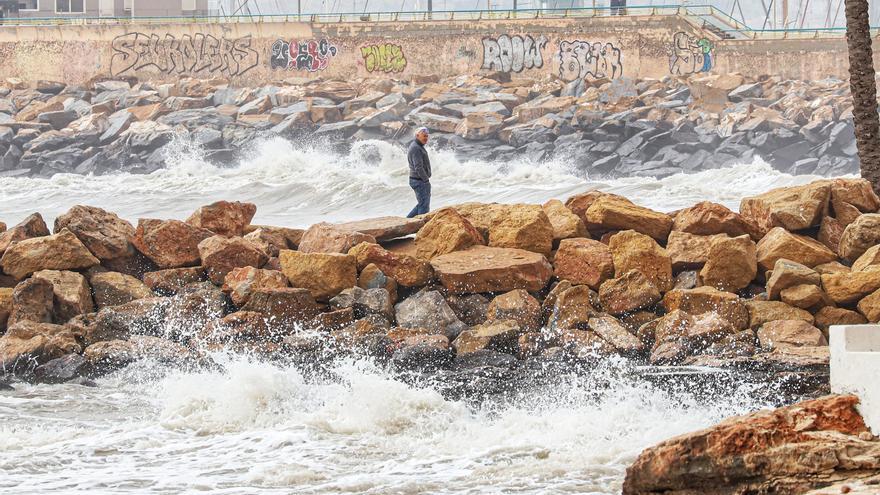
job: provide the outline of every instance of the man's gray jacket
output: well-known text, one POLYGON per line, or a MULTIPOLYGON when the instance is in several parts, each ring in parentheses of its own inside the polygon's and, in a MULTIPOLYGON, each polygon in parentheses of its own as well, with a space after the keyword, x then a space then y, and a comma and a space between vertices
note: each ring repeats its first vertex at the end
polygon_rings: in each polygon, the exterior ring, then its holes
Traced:
POLYGON ((408 153, 409 173, 410 177, 424 181, 429 181, 431 174, 431 166, 427 151, 424 146, 419 141, 414 139, 408 149, 408 153))

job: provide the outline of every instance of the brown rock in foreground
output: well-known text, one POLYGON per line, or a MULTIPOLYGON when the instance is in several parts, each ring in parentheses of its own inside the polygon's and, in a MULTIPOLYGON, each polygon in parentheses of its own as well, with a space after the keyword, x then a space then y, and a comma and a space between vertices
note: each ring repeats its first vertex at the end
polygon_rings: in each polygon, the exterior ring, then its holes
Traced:
POLYGON ((552 268, 543 255, 518 249, 475 246, 463 251, 459 251, 436 257, 430 262, 437 276, 446 289, 454 293, 506 292, 517 289, 524 289, 531 292, 538 291, 544 288, 552 275, 552 268))
POLYGON ((376 244, 376 240, 373 236, 359 232, 341 229, 332 224, 326 223, 318 223, 310 227, 305 232, 300 240, 298 250, 304 253, 340 253, 345 254, 353 247, 363 242, 376 244))
POLYGON ((614 264, 612 254, 607 245, 595 240, 583 238, 570 238, 561 241, 554 259, 555 276, 561 280, 567 280, 573 284, 582 284, 587 285, 593 289, 598 289, 602 282, 614 276, 614 264))
POLYGON ((416 255, 421 259, 429 260, 441 255, 466 249, 472 246, 486 244, 483 236, 471 222, 456 210, 451 208, 444 208, 433 214, 430 220, 418 232, 415 242, 416 255))
POLYGON ((99 260, 95 258, 76 236, 68 230, 64 229, 58 234, 33 238, 20 241, 10 246, 0 259, 0 265, 5 273, 20 280, 35 272, 42 270, 71 270, 84 269, 99 264, 99 260))
POLYGON ((34 213, 27 217, 18 224, 10 228, 4 232, 0 233, 0 255, 4 252, 11 243, 40 236, 48 236, 50 233, 42 217, 39 213, 34 213))
POLYGON ((128 222, 120 218, 115 214, 96 207, 77 205, 72 208, 66 213, 56 218, 54 224, 54 232, 58 233, 63 229, 68 228, 100 261, 129 257, 135 253, 131 242, 135 235, 135 228, 128 222))
POLYGON ((404 287, 416 287, 425 285, 433 278, 433 270, 427 261, 405 254, 391 252, 376 244, 364 242, 357 245, 347 253, 356 257, 359 270, 364 270, 368 265, 373 264, 385 274, 404 287))
POLYGON ((676 437, 644 450, 627 470, 623 488, 623 495, 673 495, 765 493, 796 494, 848 479, 853 480, 874 475, 880 471, 880 441, 860 438, 868 431, 863 419, 856 410, 857 396, 845 395, 824 397, 769 411, 763 411, 728 419, 710 428, 676 437))
POLYGON ((200 260, 198 245, 201 241, 214 235, 211 231, 176 220, 139 219, 133 244, 135 248, 151 260, 161 269, 175 268, 198 265, 200 260))
POLYGON ((416 233, 425 223, 424 219, 387 216, 337 224, 333 224, 335 228, 346 232, 359 232, 373 237, 380 242, 395 239, 416 233))
POLYGON ((628 201, 623 201, 612 195, 604 195, 593 201, 585 214, 588 228, 596 228, 604 230, 632 230, 649 236, 659 241, 665 241, 672 229, 673 221, 669 215, 635 205, 628 201))
POLYGON ((764 235, 775 227, 781 227, 791 231, 796 231, 819 225, 828 204, 832 187, 828 181, 817 181, 812 183, 801 186, 778 188, 756 196, 743 198, 740 205, 740 215, 759 237, 764 235))
POLYGON ((347 254, 331 253, 304 253, 288 250, 282 250, 279 255, 282 271, 287 277, 292 287, 308 289, 317 301, 327 301, 344 290, 353 287, 357 284, 357 262, 355 257, 347 254))
POLYGON ((242 236, 245 229, 250 223, 256 212, 256 206, 252 203, 220 201, 204 206, 194 212, 185 222, 199 228, 208 230, 218 235, 227 236, 242 236))

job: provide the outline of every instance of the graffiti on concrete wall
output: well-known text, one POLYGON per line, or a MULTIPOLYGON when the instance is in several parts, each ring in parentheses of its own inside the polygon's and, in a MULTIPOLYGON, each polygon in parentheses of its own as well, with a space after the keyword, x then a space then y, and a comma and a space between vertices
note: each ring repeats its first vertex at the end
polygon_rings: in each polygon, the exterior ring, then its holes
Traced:
POLYGON ((250 35, 235 39, 217 38, 209 34, 198 33, 177 38, 169 33, 162 37, 156 34, 134 32, 118 36, 111 43, 113 53, 110 66, 111 75, 119 75, 129 71, 152 70, 168 74, 213 74, 229 76, 240 76, 259 64, 259 53, 251 47, 252 41, 250 35))
POLYGON ((337 48, 326 39, 297 41, 291 40, 290 42, 280 39, 274 42, 271 47, 270 68, 286 70, 304 70, 310 72, 322 71, 328 66, 331 58, 337 55, 337 48))
POLYGON ((406 68, 407 60, 400 45, 389 43, 382 43, 361 47, 361 53, 367 71, 371 73, 377 71, 388 73, 400 73, 406 68))
POLYGON ((679 32, 674 35, 672 46, 668 49, 670 60, 670 72, 674 75, 684 75, 703 72, 709 72, 714 65, 714 44, 709 40, 705 38, 697 38, 684 32, 679 32))
POLYGON ((621 50, 609 42, 592 42, 577 40, 568 41, 564 40, 559 43, 558 59, 559 63, 559 77, 566 81, 573 81, 579 79, 586 79, 590 77, 598 79, 604 78, 616 79, 622 76, 623 72, 622 55, 621 50))
POLYGON ((540 36, 536 39, 529 35, 522 36, 516 35, 512 36, 502 35, 495 38, 486 38, 482 39, 483 49, 483 56, 482 69, 518 73, 531 68, 543 68, 542 50, 547 42, 546 37, 540 36))

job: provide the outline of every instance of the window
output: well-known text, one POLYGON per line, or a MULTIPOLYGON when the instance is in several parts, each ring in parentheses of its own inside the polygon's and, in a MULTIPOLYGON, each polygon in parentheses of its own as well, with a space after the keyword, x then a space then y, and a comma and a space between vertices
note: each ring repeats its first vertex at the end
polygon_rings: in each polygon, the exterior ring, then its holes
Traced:
POLYGON ((20 11, 35 11, 39 10, 39 4, 38 0, 19 0, 18 5, 20 11))
POLYGON ((55 0, 55 9, 56 13, 84 13, 84 0, 55 0))
POLYGON ((195 11, 196 9, 196 0, 181 0, 181 10, 185 12, 190 11, 195 11))

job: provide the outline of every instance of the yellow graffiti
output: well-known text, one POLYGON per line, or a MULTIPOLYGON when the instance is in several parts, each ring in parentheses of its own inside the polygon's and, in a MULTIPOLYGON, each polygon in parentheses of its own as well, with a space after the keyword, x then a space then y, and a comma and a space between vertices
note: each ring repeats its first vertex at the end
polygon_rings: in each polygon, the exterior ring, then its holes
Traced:
POLYGON ((403 71, 407 65, 407 61, 403 53, 401 46, 388 43, 372 45, 362 47, 361 51, 365 64, 366 70, 371 73, 378 70, 386 73, 393 72, 399 73, 403 71))

